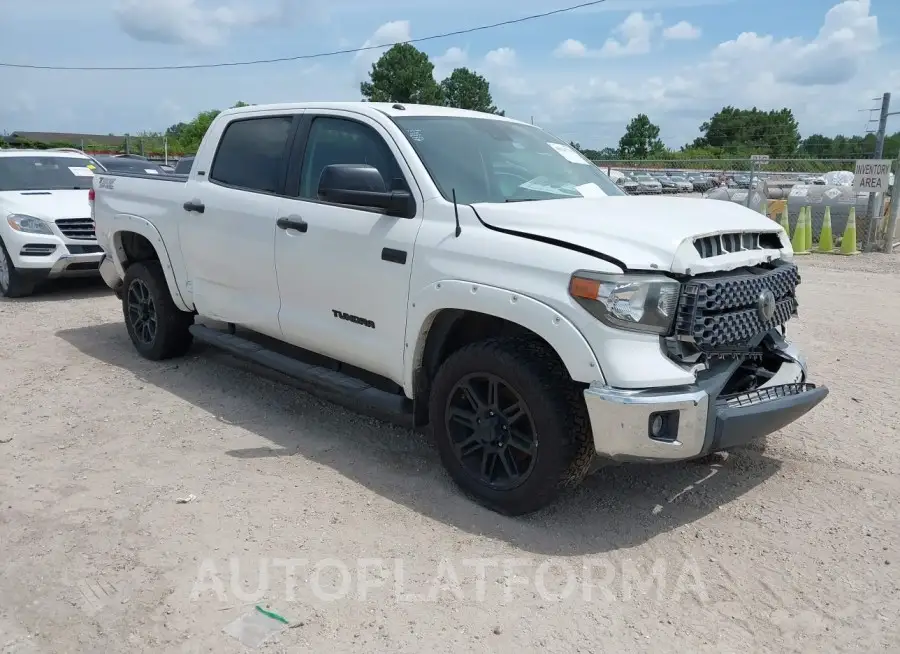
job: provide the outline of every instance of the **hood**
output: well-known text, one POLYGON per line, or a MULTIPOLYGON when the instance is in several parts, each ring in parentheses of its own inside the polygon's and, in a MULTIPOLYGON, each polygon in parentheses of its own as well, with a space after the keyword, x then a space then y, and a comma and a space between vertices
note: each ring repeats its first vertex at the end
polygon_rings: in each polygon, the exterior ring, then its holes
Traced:
POLYGON ((733 269, 783 257, 792 258, 793 252, 782 228, 769 218, 738 204, 688 198, 618 196, 606 197, 472 205, 487 226, 521 235, 553 240, 597 253, 632 270, 657 270, 681 274, 695 274, 733 269), (694 239, 743 232, 778 234, 782 248, 743 250, 703 258, 694 244, 694 239))
POLYGON ((29 215, 50 221, 63 218, 83 218, 90 217, 91 211, 87 189, 69 189, 65 190, 41 191, 10 191, 0 192, 0 212, 6 214, 15 213, 29 215))

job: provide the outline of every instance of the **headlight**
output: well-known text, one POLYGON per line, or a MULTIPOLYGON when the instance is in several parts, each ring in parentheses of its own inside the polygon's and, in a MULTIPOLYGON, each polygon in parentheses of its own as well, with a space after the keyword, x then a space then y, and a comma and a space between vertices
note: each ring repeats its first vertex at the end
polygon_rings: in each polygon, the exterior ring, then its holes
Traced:
POLYGON ((669 333, 674 320, 681 283, 666 277, 643 275, 626 275, 604 274, 580 271, 571 278, 569 292, 576 301, 598 319, 610 326, 626 330, 664 334, 669 333))
POLYGON ((17 214, 10 214, 7 218, 8 223, 13 230, 26 233, 52 235, 53 233, 49 225, 44 221, 38 218, 32 216, 17 214))

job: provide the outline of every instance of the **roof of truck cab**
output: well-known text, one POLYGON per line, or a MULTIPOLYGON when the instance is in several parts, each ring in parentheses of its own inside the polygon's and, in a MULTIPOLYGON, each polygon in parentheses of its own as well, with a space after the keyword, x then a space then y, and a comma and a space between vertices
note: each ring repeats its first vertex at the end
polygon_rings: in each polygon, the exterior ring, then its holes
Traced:
POLYGON ((264 104, 233 108, 223 111, 221 115, 237 115, 261 111, 278 110, 291 111, 325 109, 353 111, 367 115, 372 115, 376 112, 393 117, 414 116, 418 117, 427 116, 445 116, 490 119, 525 124, 529 124, 503 116, 481 112, 441 106, 400 103, 360 102, 309 102, 300 103, 264 104))

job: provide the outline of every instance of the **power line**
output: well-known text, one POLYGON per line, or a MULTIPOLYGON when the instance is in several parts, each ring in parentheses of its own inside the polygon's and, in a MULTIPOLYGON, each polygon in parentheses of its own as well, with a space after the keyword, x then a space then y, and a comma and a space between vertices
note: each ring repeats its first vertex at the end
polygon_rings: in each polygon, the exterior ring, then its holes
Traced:
POLYGON ((244 61, 211 63, 207 64, 143 66, 62 66, 27 64, 0 62, 0 67, 37 70, 74 71, 134 71, 179 70, 234 67, 288 62, 321 58, 388 48, 401 44, 411 44, 463 35, 521 23, 570 12, 604 3, 607 0, 592 0, 575 5, 514 19, 398 42, 285 57, 244 61))

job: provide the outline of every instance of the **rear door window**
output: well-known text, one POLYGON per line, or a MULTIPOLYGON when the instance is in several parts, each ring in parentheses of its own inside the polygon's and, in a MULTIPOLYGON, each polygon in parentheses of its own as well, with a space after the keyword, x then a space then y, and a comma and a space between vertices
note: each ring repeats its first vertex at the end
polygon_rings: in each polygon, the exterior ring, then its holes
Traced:
POLYGON ((293 117, 289 115, 238 120, 229 124, 223 134, 208 178, 213 182, 234 188, 267 193, 277 193, 280 189, 280 181, 292 129, 293 117))

